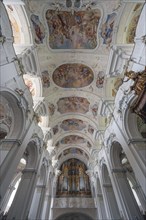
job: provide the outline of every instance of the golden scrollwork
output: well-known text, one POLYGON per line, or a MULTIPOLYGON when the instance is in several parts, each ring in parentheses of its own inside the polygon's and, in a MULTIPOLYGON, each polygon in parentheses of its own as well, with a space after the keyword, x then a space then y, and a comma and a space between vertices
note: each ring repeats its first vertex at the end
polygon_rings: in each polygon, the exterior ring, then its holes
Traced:
POLYGON ((125 76, 134 81, 134 83, 131 87, 131 90, 134 90, 137 95, 140 95, 146 88, 146 68, 145 66, 145 70, 141 72, 136 73, 136 72, 133 71, 125 72, 125 76))

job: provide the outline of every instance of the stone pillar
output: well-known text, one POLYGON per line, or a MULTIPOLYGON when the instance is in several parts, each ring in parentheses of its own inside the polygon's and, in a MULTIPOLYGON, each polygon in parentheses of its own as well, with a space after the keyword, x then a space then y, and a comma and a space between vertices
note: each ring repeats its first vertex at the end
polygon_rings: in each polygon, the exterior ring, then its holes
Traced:
POLYGON ((0 212, 5 212, 7 205, 12 194, 15 189, 16 188, 12 185, 10 185, 7 192, 4 197, 3 201, 1 205, 1 209, 0 212))
POLYGON ((45 196, 46 190, 46 189, 45 185, 41 185, 41 186, 36 187, 39 188, 40 194, 40 196, 38 208, 37 212, 36 219, 41 219, 42 211, 44 203, 45 196))
POLYGON ((50 220, 51 207, 51 203, 52 199, 51 195, 47 194, 46 193, 45 203, 44 204, 46 207, 46 211, 44 214, 43 212, 42 219, 44 219, 50 220), (44 217, 46 218, 43 218, 44 217))
POLYGON ((106 212, 104 204, 103 196, 102 193, 98 193, 97 196, 97 203, 98 215, 100 220, 106 220, 107 219, 106 212))
POLYGON ((121 219, 117 203, 114 193, 111 183, 105 183, 102 185, 103 189, 103 193, 105 205, 107 207, 105 207, 107 212, 107 216, 108 218, 106 219, 110 219, 115 220, 113 219, 119 220, 121 219))
POLYGON ((43 207, 45 196, 46 189, 45 185, 37 185, 33 198, 29 214, 29 218, 32 219, 41 219, 41 215, 43 207))
POLYGON ((98 178, 97 181, 96 194, 97 206, 98 214, 98 218, 101 220, 106 220, 107 218, 106 213, 105 206, 102 193, 100 183, 98 178))
POLYGON ((14 199, 12 204, 8 213, 8 219, 23 220, 28 218, 28 215, 32 199, 32 198, 34 191, 37 177, 36 176, 36 170, 31 168, 27 168, 22 171, 23 175, 14 199))
POLYGON ((140 185, 137 184, 133 186, 132 187, 136 193, 140 202, 144 213, 146 213, 146 197, 143 192, 140 185))
MULTIPOLYGON (((19 141, 18 141, 14 143, 12 142, 13 143, 8 142, 9 149, 6 157, 0 167, 0 184, 1 182, 0 189, 0 195, 1 203, 7 190, 9 186, 16 171, 18 165, 22 157, 28 143, 28 140, 31 138, 34 127, 34 123, 32 123, 26 133, 22 143, 19 141)), ((7 139, 5 142, 5 146, 7 143, 7 139)))
POLYGON ((122 210, 123 212, 124 219, 128 219, 132 220, 136 219, 137 220, 142 220, 143 218, 139 208, 132 191, 128 182, 126 174, 124 170, 122 169, 113 169, 113 178, 115 181, 116 186, 117 184, 117 193, 118 191, 120 201, 123 208, 122 210))

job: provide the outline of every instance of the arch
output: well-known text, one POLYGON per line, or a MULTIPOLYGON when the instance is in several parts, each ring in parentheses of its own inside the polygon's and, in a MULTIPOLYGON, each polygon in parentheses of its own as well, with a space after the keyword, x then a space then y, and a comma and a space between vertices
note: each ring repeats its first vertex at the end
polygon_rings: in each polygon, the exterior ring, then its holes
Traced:
MULTIPOLYGON (((1 103, 1 110, 5 110, 3 111, 5 112, 1 111, 2 117, 6 116, 5 117, 7 121, 7 122, 3 124, 5 124, 5 127, 7 135, 5 137, 9 139, 9 138, 16 139, 21 139, 21 137, 23 134, 23 133, 25 126, 25 121, 26 121, 25 117, 25 113, 23 109, 24 108, 20 108, 19 103, 20 103, 20 99, 13 94, 8 91, 1 90, 1 101, 4 99, 7 104, 5 105, 7 106, 3 106, 3 103, 1 103), (6 129, 6 124, 8 125, 8 119, 11 124, 10 129, 6 129), (7 108, 7 114, 5 108, 7 108), (17 123, 14 122, 18 121, 17 122, 17 123)), ((5 128, 3 127, 2 127, 3 129, 5 128)))
POLYGON ((114 141, 111 146, 110 151, 110 156, 113 169, 114 168, 120 168, 122 165, 120 160, 120 156, 123 156, 121 154, 123 150, 120 144, 121 143, 119 143, 115 141, 114 141))
POLYGON ((26 169, 31 168, 35 168, 36 166, 37 161, 38 157, 38 150, 35 142, 31 141, 31 143, 30 141, 24 153, 27 163, 26 164, 26 169))
POLYGON ((37 136, 35 134, 31 139, 27 146, 25 151, 24 152, 23 157, 26 161, 26 165, 22 172, 22 177, 18 188, 13 202, 8 213, 8 219, 12 217, 12 218, 21 219, 26 219, 28 216, 34 192, 37 179, 37 175, 36 175, 38 167, 38 163, 41 155, 39 152, 39 150, 41 146, 40 144, 41 144, 37 136), (23 191, 23 195, 22 193, 23 191), (25 198, 24 196, 25 194, 25 198))
POLYGON ((28 75, 30 74, 27 74, 23 75, 25 85, 27 86, 33 98, 36 97, 41 97, 42 95, 42 84, 41 79, 40 77, 32 76, 28 75))
POLYGON ((138 97, 133 94, 132 94, 127 103, 128 108, 124 109, 123 110, 123 128, 125 132, 126 136, 128 136, 128 138, 141 138, 142 136, 139 131, 138 129, 137 122, 137 115, 131 111, 131 108, 135 102, 137 98, 138 97))
MULTIPOLYGON (((12 30, 14 39, 14 48, 16 44, 16 48, 17 50, 17 45, 22 45, 24 46, 25 44, 28 45, 32 44, 32 35, 30 31, 30 26, 26 11, 25 12, 25 7, 22 5, 16 4, 18 5, 12 4, 8 4, 10 5, 5 4, 8 15, 10 21, 12 26, 12 30)), ((23 48, 24 50, 24 47, 23 48)))
MULTIPOLYGON (((133 173, 133 177, 134 175, 134 171, 131 166, 123 149, 120 143, 116 141, 114 141, 111 146, 110 150, 111 166, 112 164, 113 178, 114 178, 117 185, 118 191, 119 194, 122 199, 122 204, 123 202, 126 209, 128 208, 127 214, 124 213, 125 217, 126 219, 127 217, 132 219, 135 216, 141 216, 141 214, 139 206, 139 202, 137 198, 133 192, 132 187, 128 178, 127 173, 133 173), (130 206, 130 203, 132 203, 132 206, 130 206), (129 203, 126 202, 129 201, 129 203), (135 215, 134 213, 135 211, 135 215)), ((131 174, 130 177, 132 177, 131 174)))
POLYGON ((55 220, 93 220, 89 215, 78 212, 74 213, 70 213, 64 214, 56 218, 55 220))

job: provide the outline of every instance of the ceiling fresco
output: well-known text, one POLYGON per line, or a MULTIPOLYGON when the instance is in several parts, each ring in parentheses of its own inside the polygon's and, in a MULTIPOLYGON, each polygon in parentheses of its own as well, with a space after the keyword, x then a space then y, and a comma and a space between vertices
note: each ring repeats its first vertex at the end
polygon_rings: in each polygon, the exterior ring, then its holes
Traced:
POLYGON ((32 14, 30 20, 31 18, 31 22, 33 26, 35 38, 33 39, 35 39, 35 43, 38 44, 42 44, 43 42, 44 37, 45 39, 45 29, 42 23, 40 22, 39 18, 40 17, 34 14, 32 14))
POLYGON ((21 42, 21 28, 18 20, 16 16, 15 9, 12 5, 7 5, 6 9, 8 13, 11 24, 12 25, 12 29, 14 37, 14 43, 16 44, 20 44, 21 42))
POLYGON ((44 88, 49 88, 50 86, 50 78, 49 74, 47 70, 46 70, 42 72, 41 75, 42 84, 44 88))
POLYGON ((77 88, 84 87, 90 85, 94 78, 94 75, 92 70, 88 67, 86 65, 74 63, 75 64, 64 64, 60 66, 54 71, 53 76, 53 80, 55 84, 61 87, 66 88, 77 88))
POLYGON ((68 154, 75 154, 82 155, 83 154, 83 150, 82 150, 78 148, 69 148, 63 151, 63 155, 66 156, 68 154))
POLYGON ((101 32, 101 36, 103 40, 103 44, 107 45, 108 48, 110 46, 112 41, 113 29, 116 16, 116 13, 111 13, 113 14, 108 14, 106 19, 105 23, 102 24, 101 32))
POLYGON ((97 73, 96 86, 98 89, 103 88, 104 81, 105 75, 106 74, 102 71, 99 71, 98 75, 97 73))
POLYGON ((87 140, 85 136, 85 138, 81 136, 73 134, 72 136, 72 134, 67 136, 66 136, 61 139, 55 143, 54 144, 56 148, 56 149, 60 149, 64 146, 71 145, 78 146, 76 145, 82 146, 82 149, 88 148, 86 149, 90 150, 92 146, 91 142, 90 144, 90 141, 87 140))
POLYGON ((64 131, 70 131, 79 130, 79 131, 83 130, 86 126, 86 125, 82 120, 76 119, 67 119, 63 121, 62 122, 60 126, 64 131))
POLYGON ((70 135, 65 137, 59 142, 62 144, 79 144, 86 143, 86 140, 82 137, 75 135, 70 135))
POLYGON ((36 94, 36 90, 35 83, 32 82, 34 81, 29 78, 25 77, 24 76, 24 81, 30 92, 32 96, 35 96, 36 94))
POLYGON ((55 108, 54 104, 50 103, 49 102, 48 109, 49 113, 52 117, 53 114, 54 116, 55 108))
POLYGON ((68 113, 70 112, 79 113, 83 113, 83 114, 88 112, 89 111, 89 107, 90 103, 89 102, 86 98, 80 97, 63 97, 65 98, 60 98, 58 102, 57 103, 58 107, 58 111, 62 114, 68 113))
POLYGON ((78 155, 79 156, 85 156, 86 159, 89 160, 89 156, 86 154, 88 153, 86 153, 82 150, 79 148, 67 148, 69 149, 65 149, 60 155, 59 153, 58 159, 59 159, 64 156, 67 156, 69 154, 73 154, 74 156, 78 155))
POLYGON ((133 17, 130 23, 129 24, 128 28, 127 33, 126 39, 127 43, 134 43, 134 39, 136 31, 136 28, 139 18, 142 7, 142 4, 137 4, 134 9, 133 12, 133 17))
POLYGON ((74 12, 73 14, 69 11, 61 11, 57 12, 49 9, 46 13, 46 18, 48 26, 49 32, 49 45, 51 49, 95 49, 97 46, 97 31, 99 23, 101 17, 101 13, 99 9, 94 10, 80 11, 74 12))
MULTIPOLYGON (((37 63, 38 71, 33 72, 33 77, 29 72, 23 75, 25 83, 34 99, 43 100, 48 117, 46 126, 51 135, 49 144, 54 146, 56 154, 56 158, 60 158, 70 154, 79 155, 83 155, 85 160, 90 158, 93 146, 99 149, 97 145, 96 134, 105 127, 106 122, 106 118, 100 116, 100 101, 104 99, 110 100, 114 100, 119 86, 123 83, 121 75, 113 76, 106 74, 115 67, 110 67, 110 61, 113 55, 109 57, 112 52, 119 56, 118 51, 112 50, 114 45, 126 44, 125 48, 128 44, 128 52, 134 40, 136 27, 141 10, 142 4, 131 3, 131 12, 124 5, 126 1, 112 0, 79 1, 77 0, 37 0, 24 0, 27 20, 33 47, 28 48, 33 51, 35 60, 28 53, 30 65, 27 69, 31 69, 31 64, 37 63), (85 148, 90 155, 85 154, 85 148), (38 85, 40 85, 40 91, 38 92, 38 85), (36 79, 38 79, 38 84, 36 84, 36 79), (120 33, 124 33, 122 37, 120 33)), ((16 13, 18 5, 8 5, 7 9, 12 26, 14 39, 14 44, 17 44, 26 42, 28 47, 28 42, 25 38, 25 30, 23 19, 16 13)), ((11 117, 7 116, 7 111, 6 106, 1 105, 2 117, 6 117, 6 122, 11 126, 11 117)), ((45 117, 40 116, 39 123, 44 125, 45 117)))

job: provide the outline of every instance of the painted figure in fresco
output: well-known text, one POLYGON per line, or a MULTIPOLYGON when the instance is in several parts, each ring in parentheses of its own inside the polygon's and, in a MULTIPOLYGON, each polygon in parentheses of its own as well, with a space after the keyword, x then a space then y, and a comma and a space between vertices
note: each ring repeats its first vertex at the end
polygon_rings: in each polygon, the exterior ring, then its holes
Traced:
POLYGON ((45 38, 45 30, 42 24, 39 20, 39 16, 32 14, 31 17, 31 21, 33 25, 35 32, 35 41, 38 45, 39 44, 43 43, 43 39, 45 38))
POLYGON ((35 90, 32 80, 28 79, 25 78, 24 81, 30 92, 32 96, 35 96, 36 91, 35 90))
POLYGON ((85 143, 85 139, 82 137, 75 135, 70 135, 65 137, 61 140, 61 144, 78 144, 85 143))
POLYGON ((49 103, 48 109, 51 116, 54 114, 55 110, 55 106, 51 103, 49 103))
POLYGON ((88 127, 88 131, 91 135, 92 134, 94 133, 94 129, 90 124, 88 127))
POLYGON ((97 88, 103 88, 104 80, 104 72, 103 71, 99 71, 98 75, 97 76, 96 84, 97 88))
POLYGON ((109 47, 112 41, 113 28, 115 20, 116 14, 117 13, 114 13, 107 15, 107 18, 105 23, 103 25, 102 23, 101 36, 103 39, 103 44, 105 44, 109 47))
POLYGON ((90 104, 86 98, 78 97, 67 97, 59 99, 58 104, 57 102, 58 106, 58 110, 61 114, 71 112, 76 112, 85 113, 89 111, 89 104, 90 104))
POLYGON ((94 49, 97 45, 97 30, 100 18, 101 17, 101 13, 99 9, 97 9, 93 11, 78 11, 73 13, 66 11, 56 13, 55 14, 53 10, 48 10, 46 14, 46 18, 49 30, 49 44, 52 49, 94 49))
POLYGON ((82 120, 76 119, 69 119, 65 120, 62 122, 60 127, 65 131, 72 130, 83 130, 86 126, 82 120))
POLYGON ((48 88, 50 85, 50 79, 48 71, 43 71, 42 74, 42 81, 43 87, 48 88))
POLYGON ((94 117, 96 117, 98 112, 98 105, 96 104, 95 103, 92 107, 92 112, 94 117))
POLYGON ((63 64, 56 69, 53 74, 53 79, 54 83, 55 83, 59 86, 65 88, 78 88, 88 86, 93 81, 94 77, 93 71, 88 67, 82 64, 63 64))

